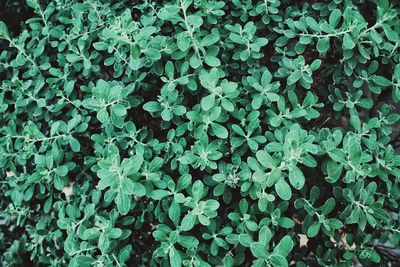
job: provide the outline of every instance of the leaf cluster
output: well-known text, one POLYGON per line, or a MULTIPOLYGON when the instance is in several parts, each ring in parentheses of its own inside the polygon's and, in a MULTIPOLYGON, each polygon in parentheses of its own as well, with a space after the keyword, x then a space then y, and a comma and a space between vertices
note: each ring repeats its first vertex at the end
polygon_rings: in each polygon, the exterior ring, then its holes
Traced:
POLYGON ((398 127, 400 94, 400 1, 374 0, 293 1, 285 0, 177 0, 169 1, 45 0, 27 0, 23 8, 14 8, 19 1, 6 1, 7 14, 13 10, 18 19, 29 6, 29 18, 17 27, 5 19, 0 24, 0 266, 191 266, 195 267, 224 266, 284 267, 289 266, 390 266, 400 259, 394 254, 400 246, 400 136, 398 127))

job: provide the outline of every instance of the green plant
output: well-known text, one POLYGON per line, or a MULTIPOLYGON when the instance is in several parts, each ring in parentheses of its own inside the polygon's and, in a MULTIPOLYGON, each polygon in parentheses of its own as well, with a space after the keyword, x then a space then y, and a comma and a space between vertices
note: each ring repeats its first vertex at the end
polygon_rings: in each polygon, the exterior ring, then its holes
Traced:
POLYGON ((0 10, 0 54, 0 266, 227 266, 352 266, 359 262, 364 266, 392 266, 398 259, 397 253, 400 246, 400 136, 398 127, 400 94, 400 2, 384 0, 336 0, 328 1, 248 0, 219 1, 209 0, 138 1, 76 0, 26 0, 26 5, 18 1, 6 0, 0 10))

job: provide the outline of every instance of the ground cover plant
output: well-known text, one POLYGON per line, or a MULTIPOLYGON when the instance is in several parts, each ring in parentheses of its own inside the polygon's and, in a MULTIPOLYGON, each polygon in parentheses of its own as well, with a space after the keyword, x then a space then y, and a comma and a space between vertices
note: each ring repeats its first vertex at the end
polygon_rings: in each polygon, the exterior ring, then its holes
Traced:
POLYGON ((400 1, 374 0, 289 1, 285 0, 174 0, 170 1, 148 0, 4 0, 0 5, 0 266, 257 266, 389 266, 399 261, 400 224, 399 220, 400 176, 399 135, 400 64, 399 59, 400 1))

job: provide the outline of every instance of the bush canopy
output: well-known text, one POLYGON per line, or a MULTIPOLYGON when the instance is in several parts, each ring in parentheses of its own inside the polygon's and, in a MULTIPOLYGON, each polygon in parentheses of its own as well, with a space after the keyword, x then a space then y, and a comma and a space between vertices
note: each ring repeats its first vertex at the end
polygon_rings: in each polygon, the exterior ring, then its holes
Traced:
POLYGON ((2 2, 0 37, 0 266, 169 266, 173 267, 242 266, 266 267, 305 266, 387 266, 399 260, 400 222, 400 157, 397 149, 400 145, 399 109, 400 93, 400 1, 374 0, 291 1, 287 0, 174 0, 170 1, 148 0, 8 0, 2 2))

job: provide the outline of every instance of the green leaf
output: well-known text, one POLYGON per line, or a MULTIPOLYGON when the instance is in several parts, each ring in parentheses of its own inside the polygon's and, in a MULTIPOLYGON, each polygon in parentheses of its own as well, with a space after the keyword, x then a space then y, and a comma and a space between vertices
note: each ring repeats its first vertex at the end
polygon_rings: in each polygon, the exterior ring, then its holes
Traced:
POLYGON ((334 9, 329 16, 329 23, 332 27, 336 27, 338 24, 341 18, 342 13, 341 12, 339 9, 334 9))
POLYGON ((210 46, 214 44, 219 41, 220 38, 219 35, 215 34, 208 34, 207 36, 203 37, 203 38, 200 43, 203 46, 210 46))
POLYGON ((295 226, 293 225, 295 225, 293 220, 286 217, 284 217, 279 219, 279 226, 285 228, 291 228, 295 226))
POLYGON ((220 60, 217 57, 213 56, 206 55, 205 57, 204 55, 204 61, 208 66, 213 67, 219 67, 221 64, 220 60))
POLYGON ((97 116, 96 116, 98 120, 102 123, 106 123, 104 122, 108 121, 109 117, 109 115, 106 109, 107 108, 102 108, 97 114, 97 116))
POLYGON ((109 237, 115 239, 116 239, 120 238, 122 234, 122 230, 118 228, 116 228, 112 229, 109 233, 109 237))
POLYGON ((176 191, 182 191, 182 190, 187 188, 190 184, 192 180, 192 178, 190 174, 183 174, 179 179, 177 184, 176 191))
POLYGON ((299 190, 304 187, 305 182, 305 178, 301 170, 296 166, 292 167, 292 170, 289 171, 289 180, 291 184, 295 189, 299 190))
POLYGON ((64 165, 65 166, 58 166, 55 171, 56 171, 57 175, 62 176, 66 176, 68 172, 68 168, 64 165))
POLYGON ((375 83, 381 86, 388 87, 386 86, 391 86, 392 84, 393 83, 384 77, 383 76, 375 75, 376 76, 372 76, 374 77, 372 78, 375 83))
POLYGON ((169 208, 168 212, 168 216, 177 226, 179 223, 180 216, 181 214, 181 210, 180 206, 177 202, 173 201, 172 200, 171 206, 169 208))
POLYGON ((135 190, 135 186, 133 182, 129 178, 125 178, 120 181, 121 189, 121 191, 125 194, 129 195, 133 194, 135 190))
POLYGON ((205 202, 204 209, 207 210, 212 211, 217 210, 220 206, 219 202, 215 200, 211 199, 206 201, 205 202))
POLYGON ((302 74, 300 70, 297 70, 293 72, 289 75, 287 83, 288 83, 288 85, 294 84, 295 83, 300 79, 302 74))
POLYGON ((313 30, 318 32, 319 31, 320 31, 319 25, 318 24, 314 18, 310 17, 306 17, 306 22, 309 27, 313 30))
POLYGON ((343 49, 353 49, 355 46, 355 44, 352 38, 349 34, 345 34, 343 38, 343 49))
POLYGON ((68 96, 73 92, 73 91, 75 83, 75 81, 69 81, 64 84, 64 89, 67 97, 68 96))
POLYGON ((229 36, 230 39, 234 42, 238 44, 244 44, 246 43, 245 39, 241 36, 235 33, 231 33, 229 36))
POLYGON ((253 242, 253 241, 250 235, 243 233, 239 235, 239 240, 240 244, 244 246, 245 247, 250 247, 253 242))
POLYGON ((287 182, 283 179, 280 179, 275 185, 275 190, 279 197, 284 200, 288 200, 291 198, 292 194, 290 187, 287 182))
POLYGON ((328 37, 324 37, 324 38, 319 39, 317 43, 317 46, 316 46, 319 53, 326 53, 329 49, 330 45, 330 41, 328 37))
POLYGON ((2 21, 0 21, 0 38, 2 37, 9 38, 9 33, 7 25, 2 21))
POLYGON ((255 242, 250 244, 250 249, 254 257, 258 258, 259 259, 267 259, 269 255, 268 255, 266 246, 258 242, 255 242))
POLYGON ((167 108, 165 108, 161 113, 161 117, 164 121, 168 121, 172 120, 173 116, 173 114, 171 110, 167 108))
POLYGON ((334 218, 330 219, 329 218, 329 223, 330 227, 332 227, 334 229, 339 229, 343 227, 343 223, 339 220, 334 218))
POLYGON ((197 69, 201 64, 201 59, 197 54, 193 54, 191 58, 190 59, 190 65, 193 69, 197 69))
POLYGON ((379 254, 375 251, 371 251, 373 250, 369 251, 369 258, 372 262, 377 263, 381 262, 381 258, 379 254))
POLYGON ((151 192, 150 197, 155 200, 160 200, 172 194, 170 192, 166 190, 156 189, 151 192))
POLYGON ((170 266, 173 267, 181 267, 182 265, 182 260, 180 255, 178 251, 173 247, 169 249, 170 266))
POLYGON ((212 129, 214 134, 218 137, 222 139, 226 139, 228 136, 228 132, 226 128, 221 125, 217 123, 212 123, 211 126, 212 129))
POLYGON ((294 243, 293 242, 290 236, 284 236, 286 237, 282 238, 278 245, 275 247, 274 252, 275 252, 284 257, 287 257, 290 252, 293 248, 294 243))
POLYGON ((383 29, 387 38, 391 41, 394 42, 398 41, 399 35, 398 37, 398 32, 397 32, 390 27, 389 24, 385 23, 383 23, 382 26, 383 29))
POLYGON ((263 150, 259 151, 257 151, 256 155, 258 162, 259 162, 266 168, 270 169, 274 169, 275 167, 275 165, 273 159, 270 155, 270 154, 263 150))
POLYGON ((320 229, 321 224, 319 222, 315 222, 310 226, 309 227, 307 231, 307 236, 311 238, 316 236, 318 233, 320 229))
POLYGON ((143 106, 143 109, 149 112, 157 112, 162 110, 161 106, 158 102, 152 101, 148 102, 143 106))
POLYGON ((203 20, 200 16, 196 15, 189 15, 187 18, 188 21, 190 25, 191 25, 196 28, 198 28, 203 24, 203 20))
POLYGON ((267 182, 267 186, 271 186, 275 184, 275 183, 281 179, 282 175, 281 169, 277 167, 278 168, 273 168, 268 177, 267 182))
POLYGON ((200 200, 202 196, 204 191, 204 187, 203 183, 199 180, 195 181, 192 187, 192 194, 195 200, 198 201, 200 200))
POLYGON ((201 102, 201 106, 203 110, 207 111, 211 109, 214 106, 215 102, 215 95, 213 94, 211 94, 207 96, 202 98, 201 102))
POLYGON ((146 189, 141 183, 135 182, 134 183, 134 193, 135 195, 140 197, 146 195, 146 189))
POLYGON ((190 212, 186 214, 182 220, 181 225, 181 229, 184 231, 190 231, 194 226, 196 222, 196 216, 195 216, 190 212))
POLYGON ((115 201, 116 202, 118 211, 123 215, 125 215, 129 212, 130 208, 131 197, 128 195, 122 193, 122 192, 118 192, 116 196, 115 201))
POLYGON ((288 266, 288 262, 286 258, 280 255, 276 254, 275 255, 271 255, 270 262, 271 260, 272 266, 277 267, 286 267, 288 266))
POLYGON ((121 117, 126 115, 127 113, 126 109, 123 105, 119 104, 115 104, 117 105, 113 105, 111 110, 115 115, 116 116, 121 117))
POLYGON ((310 70, 313 71, 317 70, 321 65, 322 61, 319 59, 315 59, 317 60, 314 60, 310 66, 310 70))
POLYGON ((186 32, 181 32, 177 37, 177 43, 178 47, 181 51, 185 51, 188 50, 191 44, 191 39, 188 33, 186 32))
POLYGON ((145 50, 144 49, 144 53, 147 59, 156 61, 160 59, 161 58, 161 54, 159 50, 154 48, 149 48, 145 50))

